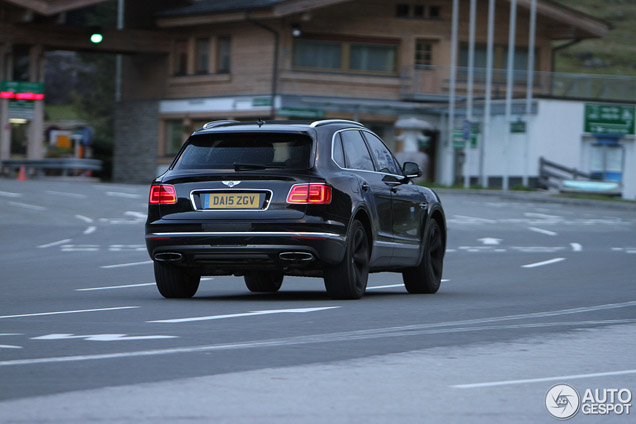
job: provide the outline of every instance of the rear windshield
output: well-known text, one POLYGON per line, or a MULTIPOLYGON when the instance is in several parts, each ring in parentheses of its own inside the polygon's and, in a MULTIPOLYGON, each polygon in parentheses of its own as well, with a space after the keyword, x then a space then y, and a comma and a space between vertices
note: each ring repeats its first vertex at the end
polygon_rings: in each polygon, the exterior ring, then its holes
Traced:
POLYGON ((308 135, 284 133, 238 133, 236 134, 203 134, 192 136, 176 163, 173 169, 265 169, 269 168, 298 169, 308 169, 312 144, 312 140, 308 135))

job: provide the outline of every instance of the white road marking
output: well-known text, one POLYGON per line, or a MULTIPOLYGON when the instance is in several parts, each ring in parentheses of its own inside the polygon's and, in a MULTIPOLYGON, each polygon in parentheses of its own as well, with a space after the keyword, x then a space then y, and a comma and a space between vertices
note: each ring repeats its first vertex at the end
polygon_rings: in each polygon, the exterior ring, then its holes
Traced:
POLYGON ((582 245, 578 243, 570 243, 570 245, 573 251, 578 252, 582 251, 582 245))
POLYGON ((83 199, 87 198, 88 196, 84 194, 65 192, 61 192, 49 190, 48 189, 45 193, 57 196, 63 196, 72 198, 83 199))
POLYGON ((525 253, 553 253, 565 249, 565 247, 554 246, 550 247, 546 246, 524 246, 526 247, 518 246, 512 246, 511 249, 514 250, 525 253))
POLYGON ((142 195, 128 193, 120 192, 115 192, 109 191, 105 193, 107 194, 105 195, 113 197, 132 198, 140 198, 141 196, 142 195))
POLYGON ((71 239, 70 239, 59 240, 61 241, 52 242, 50 243, 37 246, 39 248, 46 248, 64 244, 68 243, 72 241, 71 239))
POLYGON ((395 285, 391 285, 377 286, 367 287, 366 290, 380 289, 387 288, 404 287, 404 284, 393 284, 395 285))
POLYGON ((154 282, 150 283, 146 283, 134 284, 126 285, 112 286, 98 287, 90 288, 76 289, 76 291, 89 291, 108 290, 112 289, 131 288, 135 287, 152 286, 157 285, 155 284, 157 283, 154 282))
POLYGON ((114 251, 112 252, 119 251, 146 251, 146 246, 144 245, 138 244, 140 245, 110 245, 108 249, 110 251, 114 251))
POLYGON ((86 235, 91 234, 96 231, 97 227, 95 226, 90 226, 84 230, 83 233, 84 234, 86 235))
POLYGON ((525 215, 524 216, 532 218, 539 218, 551 220, 558 219, 556 220, 561 220, 564 218, 560 216, 546 214, 540 213, 535 213, 527 212, 523 214, 525 215))
POLYGON ((418 331, 413 331, 413 327, 437 327, 450 325, 454 323, 445 323, 417 326, 413 326, 364 330, 337 333, 290 337, 286 338, 224 344, 196 346, 105 354, 83 355, 0 361, 0 366, 9 366, 56 363, 109 359, 115 359, 189 353, 221 351, 270 347, 292 346, 319 343, 372 339, 388 337, 399 337, 432 334, 457 333, 471 331, 482 331, 505 330, 523 328, 556 327, 605 324, 609 325, 636 322, 632 320, 591 321, 583 322, 562 322, 495 326, 434 329, 422 329, 418 331))
MULTIPOLYGON (((371 286, 366 288, 366 290, 380 289, 389 288, 404 287, 404 285, 403 283, 401 284, 386 285, 380 286, 371 286)), ((448 279, 442 279, 441 282, 446 282, 451 281, 448 279)))
POLYGON ((549 260, 530 264, 522 265, 522 268, 533 268, 552 264, 560 262, 565 260, 565 258, 556 258, 549 260))
POLYGON ((47 208, 45 207, 34 205, 17 202, 9 202, 10 205, 23 208, 26 209, 32 210, 41 211, 47 210, 47 208))
POLYGON ((494 238, 490 238, 486 237, 488 238, 483 238, 476 240, 478 241, 485 245, 499 245, 502 240, 503 239, 494 238))
POLYGON ((568 375, 553 377, 536 378, 489 382, 483 383, 463 384, 450 386, 454 388, 465 389, 489 387, 534 383, 542 382, 559 381, 578 379, 601 377, 634 374, 636 374, 636 369, 631 370, 613 371, 596 373, 568 375))
POLYGON ((178 336, 157 335, 143 336, 129 336, 126 334, 107 334, 85 335, 61 334, 51 334, 43 336, 30 338, 33 340, 54 340, 77 339, 82 339, 88 341, 121 341, 142 340, 165 339, 178 338, 178 336))
POLYGON ((94 222, 95 221, 91 218, 81 215, 75 215, 76 218, 81 220, 89 224, 94 222))
POLYGON ((328 307, 306 308, 290 309, 268 310, 247 312, 247 313, 228 314, 224 315, 204 316, 198 317, 174 319, 145 321, 149 323, 177 323, 201 321, 243 317, 287 313, 305 313, 340 308, 339 306, 332 306, 328 307))
POLYGON ((468 216, 460 215, 454 215, 454 217, 467 222, 461 222, 464 223, 497 223, 497 221, 496 220, 481 218, 468 216))
POLYGON ((15 198, 22 197, 22 194, 18 193, 16 193, 0 191, 0 196, 12 198, 15 198))
POLYGON ((147 218, 147 214, 145 213, 136 212, 132 211, 128 211, 123 214, 125 215, 130 216, 141 219, 145 219, 147 218))
POLYGON ((61 247, 61 251, 64 252, 92 252, 99 251, 100 248, 99 245, 62 245, 61 247))
POLYGON ((91 312, 96 312, 109 311, 131 309, 135 309, 140 307, 138 306, 125 306, 123 307, 116 307, 104 308, 90 309, 78 310, 60 311, 52 312, 34 313, 26 314, 10 315, 0 316, 0 319, 11 318, 18 318, 40 316, 45 316, 56 315, 69 314, 91 312))
POLYGON ((21 346, 7 345, 0 345, 0 349, 22 349, 22 347, 21 346))
POLYGON ((128 263, 120 264, 108 265, 100 266, 100 268, 105 269, 109 269, 125 267, 134 266, 140 265, 151 264, 154 262, 152 261, 144 261, 140 262, 128 263))
POLYGON ((558 233, 551 231, 539 228, 533 227, 529 227, 528 229, 535 232, 540 233, 545 235, 554 236, 558 235, 558 233))

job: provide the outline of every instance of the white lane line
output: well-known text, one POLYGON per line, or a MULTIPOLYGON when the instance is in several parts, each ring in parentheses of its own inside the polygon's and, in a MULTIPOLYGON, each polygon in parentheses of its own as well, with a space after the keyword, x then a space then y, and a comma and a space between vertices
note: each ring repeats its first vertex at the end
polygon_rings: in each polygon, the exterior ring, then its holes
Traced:
POLYGON ((332 306, 328 307, 306 308, 289 309, 271 310, 255 311, 244 313, 209 316, 204 316, 188 318, 161 320, 145 321, 149 323, 177 323, 201 321, 243 317, 267 315, 285 313, 305 313, 340 308, 339 306, 332 306))
POLYGON ((140 265, 151 264, 154 262, 152 261, 144 261, 140 262, 128 263, 120 264, 108 265, 100 266, 100 268, 105 269, 109 269, 125 267, 134 266, 140 265))
POLYGON ((22 197, 22 194, 18 193, 16 193, 0 191, 0 196, 4 197, 15 198, 22 197))
POLYGON ((528 229, 535 232, 550 236, 554 236, 558 235, 558 233, 551 231, 539 228, 533 227, 529 227, 528 229))
POLYGON ((497 221, 495 220, 483 218, 475 217, 460 215, 454 215, 454 217, 469 221, 471 221, 475 223, 479 222, 484 223, 497 223, 497 221))
POLYGON ((377 286, 367 287, 366 290, 370 290, 387 288, 404 287, 404 284, 395 284, 393 285, 389 285, 377 286))
POLYGON ((91 234, 96 231, 97 227, 95 226, 90 226, 84 230, 83 233, 84 234, 86 235, 91 234))
POLYGON ((98 287, 90 288, 76 289, 76 291, 89 291, 108 290, 112 289, 131 288, 135 287, 152 286, 157 285, 155 284, 157 283, 154 282, 150 283, 146 283, 134 284, 126 285, 112 286, 98 287))
MULTIPOLYGON (((389 288, 404 287, 404 285, 403 283, 401 284, 388 285, 378 286, 371 286, 366 288, 366 290, 380 289, 389 288)), ((448 279, 443 279, 440 281, 445 282, 451 281, 448 279)))
POLYGON ((45 191, 45 193, 56 196, 61 196, 80 199, 84 199, 88 197, 88 196, 84 194, 65 192, 61 192, 49 190, 45 191))
POLYGON ((105 334, 85 335, 63 334, 51 334, 32 338, 30 340, 55 340, 78 339, 82 339, 88 341, 128 341, 164 339, 169 339, 178 338, 178 336, 160 335, 138 336, 129 336, 126 334, 105 334))
POLYGON ((23 208, 26 209, 38 211, 43 211, 48 209, 45 207, 34 205, 17 202, 9 202, 10 205, 23 208))
POLYGON ((524 213, 524 216, 532 218, 552 219, 550 220, 559 219, 563 218, 560 216, 545 214, 541 213, 535 213, 528 212, 524 213))
POLYGON ((39 248, 46 248, 60 245, 68 243, 72 241, 71 239, 70 239, 59 240, 61 241, 52 242, 50 243, 37 246, 39 248))
POLYGON ((304 345, 309 344, 373 339, 389 337, 404 337, 431 334, 455 333, 479 331, 507 330, 521 328, 554 327, 606 324, 610 325, 618 323, 634 323, 636 320, 609 320, 611 321, 567 322, 560 322, 533 324, 525 324, 496 326, 452 328, 414 331, 410 327, 402 327, 364 330, 345 332, 300 336, 285 338, 223 344, 192 346, 176 348, 125 352, 119 353, 40 358, 0 361, 0 366, 9 366, 56 363, 109 359, 141 357, 176 354, 233 350, 304 345))
POLYGON ((81 220, 89 224, 94 222, 95 221, 91 218, 81 215, 75 215, 76 218, 81 220))
POLYGON ((560 262, 565 260, 565 258, 556 258, 549 260, 530 264, 522 265, 522 268, 533 268, 552 264, 560 262))
POLYGON ((0 345, 0 349, 22 349, 22 347, 21 346, 9 345, 0 345))
POLYGON ((129 198, 133 198, 138 199, 136 198, 141 198, 141 195, 135 194, 126 193, 122 192, 115 192, 109 191, 105 193, 107 196, 116 197, 129 198))
POLYGON ((78 310, 62 311, 50 312, 36 313, 26 314, 10 315, 0 316, 0 319, 13 318, 31 317, 38 316, 45 316, 56 315, 69 314, 91 312, 95 312, 110 311, 119 310, 132 309, 139 308, 139 306, 125 306, 123 307, 116 307, 106 308, 90 309, 78 310))
POLYGON ((573 251, 578 252, 582 251, 582 245, 578 243, 570 243, 570 245, 573 251))
POLYGON ((469 384, 452 385, 453 388, 465 389, 489 387, 534 383, 541 382, 558 381, 589 378, 634 374, 636 374, 636 369, 630 369, 632 370, 627 370, 603 372, 596 373, 568 375, 553 377, 536 378, 490 382, 469 384))
POLYGON ((126 211, 123 215, 130 216, 140 219, 145 219, 147 218, 147 214, 145 213, 136 212, 132 211, 126 211))

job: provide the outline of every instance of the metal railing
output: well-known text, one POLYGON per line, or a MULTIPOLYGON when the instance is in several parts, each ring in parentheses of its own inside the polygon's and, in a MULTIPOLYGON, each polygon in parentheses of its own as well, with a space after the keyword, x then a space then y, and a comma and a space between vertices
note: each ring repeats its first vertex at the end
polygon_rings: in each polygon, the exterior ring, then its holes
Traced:
MULTIPOLYGON (((535 71, 533 75, 533 95, 538 96, 560 98, 628 102, 632 103, 636 101, 636 77, 606 75, 561 73, 535 71)), ((403 98, 415 100, 441 94, 449 94, 449 67, 436 66, 416 67, 403 68, 401 75, 402 79, 401 92, 403 98)), ((492 97, 496 99, 505 97, 506 81, 506 69, 494 69, 492 76, 492 97)), ((474 95, 480 97, 485 96, 486 68, 474 68, 474 82, 475 86, 474 95)), ((516 95, 525 94, 528 75, 527 71, 516 70, 513 74, 513 88, 516 95)), ((467 83, 468 67, 457 67, 456 95, 462 96, 467 94, 467 83)))

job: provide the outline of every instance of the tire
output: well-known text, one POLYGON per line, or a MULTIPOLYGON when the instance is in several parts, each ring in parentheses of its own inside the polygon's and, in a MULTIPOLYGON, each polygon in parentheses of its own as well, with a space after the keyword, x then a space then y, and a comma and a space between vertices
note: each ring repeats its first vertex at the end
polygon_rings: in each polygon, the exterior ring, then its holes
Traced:
POLYGON ((445 249, 441 229, 437 221, 434 218, 430 223, 428 231, 425 237, 425 244, 423 250, 423 254, 420 263, 417 267, 407 269, 403 271, 403 280, 406 288, 409 293, 416 294, 424 293, 431 294, 436 293, 439 289, 441 282, 443 267, 443 261, 445 249))
POLYGON ((170 264, 158 262, 154 261, 154 270, 157 287, 161 295, 166 298, 192 298, 198 289, 201 277, 191 270, 174 266, 170 264))
POLYGON ((272 293, 277 292, 280 288, 282 284, 284 276, 283 273, 277 272, 251 272, 244 276, 245 283, 247 287, 251 292, 272 293))
POLYGON ((329 296, 335 299, 360 299, 365 293, 367 284, 369 269, 369 259, 370 253, 368 237, 363 225, 360 221, 355 220, 351 227, 350 233, 347 239, 347 245, 343 261, 338 265, 325 269, 324 280, 326 290, 329 296))

